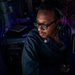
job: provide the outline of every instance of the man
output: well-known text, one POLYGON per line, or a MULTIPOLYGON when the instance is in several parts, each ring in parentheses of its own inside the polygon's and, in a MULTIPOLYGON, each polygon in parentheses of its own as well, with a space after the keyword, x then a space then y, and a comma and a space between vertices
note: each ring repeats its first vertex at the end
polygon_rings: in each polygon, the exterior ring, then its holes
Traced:
MULTIPOLYGON (((58 9, 53 6, 53 4, 43 3, 38 10, 36 19, 36 23, 35 24, 36 28, 32 29, 27 36, 25 41, 24 48, 22 54, 22 65, 23 75, 56 75, 60 74, 61 71, 63 71, 63 68, 61 69, 62 64, 65 63, 65 58, 67 54, 68 50, 67 48, 68 48, 70 44, 69 45, 69 40, 70 40, 68 36, 68 33, 66 29, 66 25, 64 25, 61 27, 62 26, 57 24, 61 24, 59 22, 59 20, 61 16, 59 12, 58 13, 58 9)), ((67 71, 70 69, 65 70, 67 71)))

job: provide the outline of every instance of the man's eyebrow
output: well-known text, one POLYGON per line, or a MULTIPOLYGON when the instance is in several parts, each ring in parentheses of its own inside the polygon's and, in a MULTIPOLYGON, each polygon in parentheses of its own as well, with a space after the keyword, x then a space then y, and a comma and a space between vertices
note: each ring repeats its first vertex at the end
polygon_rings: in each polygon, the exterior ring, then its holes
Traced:
POLYGON ((38 23, 40 25, 47 25, 44 23, 35 22, 38 23))

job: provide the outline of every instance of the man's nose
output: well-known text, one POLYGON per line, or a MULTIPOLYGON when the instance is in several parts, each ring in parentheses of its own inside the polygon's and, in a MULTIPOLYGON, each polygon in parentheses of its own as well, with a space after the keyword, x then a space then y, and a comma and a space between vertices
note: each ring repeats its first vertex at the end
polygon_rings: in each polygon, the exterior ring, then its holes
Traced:
POLYGON ((42 25, 38 26, 38 31, 43 30, 42 26, 40 26, 42 25))

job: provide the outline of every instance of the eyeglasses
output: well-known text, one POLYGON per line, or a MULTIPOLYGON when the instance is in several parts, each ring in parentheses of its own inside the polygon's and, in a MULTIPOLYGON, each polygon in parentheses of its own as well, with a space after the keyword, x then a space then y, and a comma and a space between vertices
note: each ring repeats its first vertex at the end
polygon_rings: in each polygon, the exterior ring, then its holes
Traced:
POLYGON ((49 29, 47 28, 59 19, 56 19, 49 24, 44 25, 44 24, 35 23, 33 24, 37 27, 41 26, 44 30, 49 29))

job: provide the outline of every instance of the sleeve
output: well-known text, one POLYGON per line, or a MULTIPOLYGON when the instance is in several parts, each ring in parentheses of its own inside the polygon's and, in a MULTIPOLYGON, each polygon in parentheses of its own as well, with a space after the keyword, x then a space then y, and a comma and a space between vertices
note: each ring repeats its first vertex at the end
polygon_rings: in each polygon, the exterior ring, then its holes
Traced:
POLYGON ((73 65, 75 63, 74 59, 75 61, 75 58, 74 53, 73 55, 71 48, 72 50, 71 45, 71 34, 70 27, 68 27, 66 26, 60 33, 59 35, 60 39, 61 40, 63 45, 60 49, 60 50, 64 50, 63 49, 65 45, 65 51, 64 52, 65 56, 64 54, 65 59, 65 63, 71 65, 73 65))
POLYGON ((34 39, 29 37, 29 38, 26 39, 25 42, 22 54, 22 69, 23 75, 39 75, 39 68, 38 57, 37 50, 38 50, 37 46, 34 46, 39 44, 36 43, 36 39, 35 41, 34 39))
POLYGON ((63 44, 59 47, 60 51, 65 50, 66 47, 64 43, 62 42, 60 43, 63 44))

